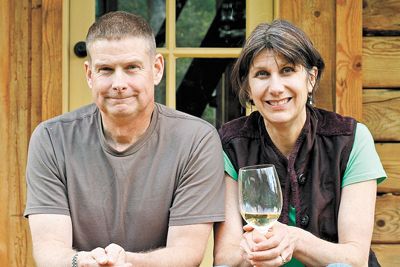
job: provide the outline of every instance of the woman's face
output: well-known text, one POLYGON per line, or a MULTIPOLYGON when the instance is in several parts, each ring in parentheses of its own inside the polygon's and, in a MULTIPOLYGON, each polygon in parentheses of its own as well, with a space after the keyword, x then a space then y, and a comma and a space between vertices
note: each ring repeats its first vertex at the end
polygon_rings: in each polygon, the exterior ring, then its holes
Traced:
POLYGON ((256 56, 249 71, 249 84, 250 90, 249 94, 259 112, 261 113, 267 126, 280 127, 303 127, 306 117, 306 110, 305 108, 308 94, 312 92, 318 70, 314 67, 311 71, 306 70, 302 65, 294 65, 286 61, 284 57, 278 54, 274 54, 273 51, 266 49, 256 56))

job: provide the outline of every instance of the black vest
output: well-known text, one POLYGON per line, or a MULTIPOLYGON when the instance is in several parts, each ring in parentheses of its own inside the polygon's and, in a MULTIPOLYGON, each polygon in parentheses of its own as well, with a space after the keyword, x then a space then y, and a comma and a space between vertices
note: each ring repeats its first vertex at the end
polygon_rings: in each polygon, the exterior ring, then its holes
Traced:
MULTIPOLYGON (((338 242, 338 214, 341 196, 341 183, 354 141, 355 130, 357 122, 351 118, 341 116, 335 113, 307 106, 307 116, 305 124, 288 159, 275 147, 266 130, 263 119, 259 112, 254 112, 248 116, 236 119, 223 125, 219 131, 224 151, 228 156, 236 171, 245 166, 270 163, 274 164, 278 173, 284 197, 284 202, 281 216, 279 220, 284 223, 288 223, 288 210, 290 205, 296 208, 296 226, 300 227, 325 240, 336 243, 338 242)), ((371 252, 369 266, 379 266, 374 255, 371 252)))

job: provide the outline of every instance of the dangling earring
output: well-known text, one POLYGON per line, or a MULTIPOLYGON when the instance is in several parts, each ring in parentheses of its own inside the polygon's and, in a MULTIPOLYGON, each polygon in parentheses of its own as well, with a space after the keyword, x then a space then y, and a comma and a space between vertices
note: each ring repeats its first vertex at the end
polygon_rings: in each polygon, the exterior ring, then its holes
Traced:
POLYGON ((251 99, 249 99, 250 107, 250 113, 254 112, 253 111, 252 108, 254 105, 254 101, 251 99))
POLYGON ((307 103, 310 105, 314 105, 313 97, 312 93, 308 93, 307 99, 307 103))

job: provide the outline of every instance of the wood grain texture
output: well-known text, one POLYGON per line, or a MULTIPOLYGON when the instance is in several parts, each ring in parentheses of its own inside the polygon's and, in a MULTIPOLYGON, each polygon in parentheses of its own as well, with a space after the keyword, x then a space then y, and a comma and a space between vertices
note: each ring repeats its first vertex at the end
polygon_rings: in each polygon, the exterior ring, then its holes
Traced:
POLYGON ((372 88, 385 88, 400 87, 400 37, 364 37, 363 40, 363 87, 372 88))
POLYGON ((336 112, 346 116, 350 116, 360 120, 362 119, 362 77, 361 73, 362 47, 362 8, 361 1, 336 1, 336 103, 336 112), (352 28, 347 26, 352 24, 352 28))
POLYGON ((395 267, 400 266, 400 246, 399 244, 393 245, 381 245, 375 244, 371 246, 376 255, 382 267, 395 267))
POLYGON ((42 119, 46 119, 51 118, 62 112, 62 30, 62 1, 56 0, 42 0, 43 9, 42 18, 42 119))
POLYGON ((369 128, 373 136, 375 141, 400 141, 400 122, 399 118, 400 114, 400 90, 386 90, 368 89, 370 90, 363 89, 363 121, 369 128))
POLYGON ((0 163, 0 243, 0 264, 9 263, 8 242, 9 214, 8 210, 9 200, 9 176, 10 168, 8 165, 10 163, 7 157, 9 155, 10 145, 8 141, 9 133, 10 116, 9 107, 10 70, 9 68, 11 63, 10 46, 10 37, 9 30, 12 22, 11 19, 11 6, 8 0, 0 0, 0 70, 0 126, 0 140, 2 140, 2 145, 0 145, 0 155, 3 160, 0 163))
POLYGON ((27 155, 26 151, 29 139, 29 133, 27 129, 30 124, 29 112, 30 80, 30 2, 29 0, 13 1, 13 10, 11 20, 14 26, 10 29, 11 39, 10 37, 11 45, 10 49, 11 59, 10 63, 9 104, 9 110, 10 122, 8 126, 8 135, 7 142, 9 146, 8 162, 9 174, 7 178, 9 180, 8 187, 9 192, 8 203, 8 242, 9 266, 27 266, 30 256, 28 253, 28 244, 27 242, 30 238, 27 229, 27 222, 22 216, 25 203, 25 166, 27 155))
POLYGON ((389 177, 385 181, 378 185, 378 192, 391 193, 400 193, 400 143, 377 143, 375 146, 387 175, 389 177))
POLYGON ((27 0, 14 1, 8 0, 0 0, 0 126, 0 139, 3 143, 0 147, 0 212, 0 266, 21 267, 30 267, 34 265, 28 222, 23 216, 26 198, 25 169, 28 145, 31 133, 38 123, 44 119, 42 115, 45 109, 47 116, 54 116, 60 114, 62 100, 60 96, 61 92, 61 82, 61 68, 57 69, 57 64, 61 62, 61 52, 54 53, 51 51, 61 51, 61 40, 57 37, 61 32, 61 24, 62 16, 61 9, 62 1, 57 1, 27 0), (46 81, 49 88, 54 85, 58 86, 50 90, 46 88, 47 98, 44 102, 42 81, 46 81), (50 36, 55 35, 58 41, 43 41, 42 35, 50 36), (52 21, 48 17, 48 9, 53 10, 52 21), (44 62, 43 57, 51 57, 44 62), (44 48, 41 43, 47 43, 44 48))
POLYGON ((293 23, 304 31, 310 38, 315 46, 321 54, 325 62, 326 66, 320 86, 316 94, 316 106, 329 110, 334 110, 335 84, 335 72, 336 66, 335 55, 336 51, 335 36, 335 22, 336 6, 335 1, 317 0, 304 1, 298 0, 281 0, 279 3, 279 7, 278 14, 279 18, 285 19, 293 23))
POLYGON ((378 0, 363 0, 363 26, 364 30, 369 31, 373 30, 374 31, 378 30, 381 31, 400 31, 400 1, 396 0, 384 0, 386 1, 378 0))
POLYGON ((400 196, 396 195, 388 194, 377 197, 375 215, 375 222, 373 235, 372 240, 373 243, 396 243, 400 244, 400 196))

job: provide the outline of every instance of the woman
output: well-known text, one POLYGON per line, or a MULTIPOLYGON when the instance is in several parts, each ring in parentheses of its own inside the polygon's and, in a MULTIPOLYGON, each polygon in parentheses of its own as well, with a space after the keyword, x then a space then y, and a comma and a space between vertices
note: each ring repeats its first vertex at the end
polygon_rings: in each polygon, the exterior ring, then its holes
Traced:
POLYGON ((312 100, 324 70, 324 61, 307 36, 299 29, 288 22, 278 20, 268 24, 260 24, 253 32, 245 44, 232 72, 233 87, 237 90, 242 106, 250 103, 258 109, 249 115, 227 123, 219 130, 224 150, 227 186, 226 203, 226 221, 216 227, 215 264, 234 266, 324 266, 338 262, 356 266, 379 266, 370 246, 373 229, 377 184, 387 177, 374 147, 374 142, 368 128, 354 119, 313 107, 312 100), (284 200, 281 216, 268 233, 263 235, 248 226, 243 227, 238 208, 237 174, 240 167, 272 162, 275 166, 280 178, 284 200))

